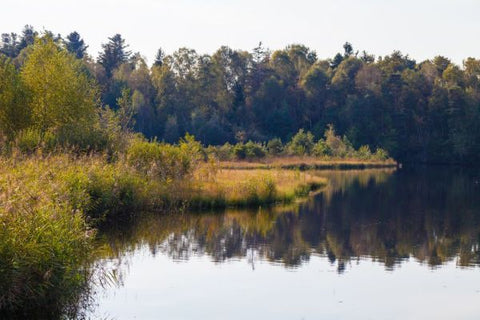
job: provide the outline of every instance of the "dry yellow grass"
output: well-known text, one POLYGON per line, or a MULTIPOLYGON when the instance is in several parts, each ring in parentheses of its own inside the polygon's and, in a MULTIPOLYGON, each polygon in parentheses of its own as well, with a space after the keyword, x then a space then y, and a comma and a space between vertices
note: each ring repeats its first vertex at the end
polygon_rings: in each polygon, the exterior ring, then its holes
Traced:
POLYGON ((273 203, 287 203, 292 201, 298 197, 307 196, 310 192, 318 189, 326 185, 327 181, 325 178, 316 176, 309 173, 296 170, 268 169, 254 169, 250 170, 234 169, 218 169, 207 165, 198 169, 195 174, 194 183, 196 193, 193 197, 193 207, 252 206, 273 203))
POLYGON ((392 159, 384 160, 386 161, 370 160, 348 159, 322 159, 311 157, 287 156, 289 157, 270 157, 253 161, 223 161, 219 164, 221 168, 230 169, 272 169, 270 168, 287 169, 303 168, 312 169, 333 169, 337 168, 342 169, 377 168, 384 167, 397 167, 397 162, 392 159))

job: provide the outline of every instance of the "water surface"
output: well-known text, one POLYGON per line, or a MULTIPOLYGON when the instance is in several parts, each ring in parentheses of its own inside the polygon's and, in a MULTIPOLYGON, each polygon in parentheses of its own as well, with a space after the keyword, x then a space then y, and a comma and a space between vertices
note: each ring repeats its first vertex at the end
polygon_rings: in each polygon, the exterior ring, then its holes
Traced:
POLYGON ((102 234, 105 249, 97 261, 98 268, 109 273, 110 281, 102 286, 96 284, 95 307, 90 312, 91 318, 124 319, 404 319, 434 318, 439 319, 478 319, 480 312, 480 178, 479 171, 438 167, 396 170, 322 171, 316 173, 328 177, 330 182, 328 188, 304 203, 286 207, 245 211, 229 210, 223 213, 177 214, 162 216, 147 215, 128 226, 119 227, 102 234))

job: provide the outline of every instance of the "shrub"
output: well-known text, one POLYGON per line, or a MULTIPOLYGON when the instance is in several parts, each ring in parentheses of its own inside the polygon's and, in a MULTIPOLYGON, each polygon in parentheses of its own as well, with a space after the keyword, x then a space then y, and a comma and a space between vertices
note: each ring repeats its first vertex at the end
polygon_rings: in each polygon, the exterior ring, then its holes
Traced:
POLYGON ((342 158, 349 156, 353 156, 354 149, 351 143, 346 136, 341 137, 336 135, 334 129, 332 125, 328 125, 327 129, 325 132, 325 142, 330 151, 332 156, 342 158))
POLYGON ((181 152, 182 168, 184 169, 185 174, 191 173, 196 167, 201 160, 205 158, 203 148, 200 142, 195 140, 194 136, 187 133, 184 138, 180 139, 179 143, 179 147, 181 152))
POLYGON ((303 156, 304 155, 310 155, 312 151, 314 144, 314 135, 310 132, 305 132, 301 128, 292 138, 290 142, 288 143, 287 148, 289 153, 293 155, 303 156))
POLYGON ((31 154, 40 149, 44 149, 48 151, 53 150, 56 144, 56 137, 50 132, 46 132, 42 134, 39 130, 30 128, 20 131, 17 135, 15 141, 15 146, 23 153, 27 154, 31 154))
POLYGON ((51 36, 47 35, 41 38, 36 39, 21 70, 21 78, 29 95, 28 104, 31 114, 32 126, 43 132, 73 125, 88 129, 95 120, 95 111, 99 101, 99 92, 93 80, 85 72, 83 62, 61 48, 51 36))
POLYGON ((277 138, 275 138, 268 141, 267 146, 268 153, 271 155, 278 155, 282 153, 283 151, 283 145, 281 139, 277 138))
POLYGON ((233 148, 233 154, 236 159, 241 160, 245 159, 247 155, 247 152, 245 144, 241 143, 237 143, 233 148))
POLYGON ((213 154, 218 160, 223 161, 228 161, 232 159, 233 151, 233 146, 229 143, 228 142, 223 145, 219 146, 209 146, 207 149, 207 153, 213 154))
POLYGON ((313 155, 318 157, 322 157, 331 155, 331 151, 329 147, 327 145, 325 141, 326 140, 320 139, 314 146, 312 152, 313 155))
POLYGON ((61 128, 56 135, 56 144, 57 144, 65 149, 71 149, 82 152, 97 151, 107 150, 109 143, 107 134, 99 128, 93 127, 87 128, 83 128, 73 125, 69 125, 61 128))
POLYGON ((372 154, 369 146, 368 145, 364 145, 360 147, 356 153, 356 157, 363 160, 369 160, 372 156, 372 154))
POLYGON ((389 156, 387 151, 381 148, 377 148, 375 153, 373 157, 374 157, 375 160, 384 161, 389 159, 389 156))
POLYGON ((242 143, 241 142, 236 144, 233 148, 233 154, 236 159, 241 160, 246 159, 250 160, 257 159, 265 157, 266 153, 265 147, 262 144, 256 143, 252 141, 248 141, 246 144, 242 143))
POLYGON ((256 159, 265 157, 266 153, 266 151, 263 145, 262 144, 251 142, 253 141, 249 141, 245 144, 246 152, 246 157, 249 159, 256 159))
POLYGON ((197 163, 201 158, 201 147, 200 143, 196 142, 193 137, 187 135, 185 139, 181 141, 180 145, 176 146, 164 143, 150 142, 138 139, 133 140, 127 150, 127 163, 132 167, 142 173, 155 178, 163 182, 168 182, 172 180, 178 180, 192 173, 197 163))

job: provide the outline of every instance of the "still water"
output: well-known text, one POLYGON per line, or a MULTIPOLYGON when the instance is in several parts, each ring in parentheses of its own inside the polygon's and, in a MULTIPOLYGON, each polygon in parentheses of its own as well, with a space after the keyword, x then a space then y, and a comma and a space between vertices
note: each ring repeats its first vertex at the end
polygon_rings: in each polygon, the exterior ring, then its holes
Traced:
POLYGON ((279 208, 204 214, 176 214, 169 216, 147 216, 126 227, 120 227, 102 234, 104 249, 96 263, 99 275, 94 285, 94 305, 88 313, 91 318, 116 319, 480 319, 480 172, 463 169, 448 169, 440 167, 395 170, 321 171, 316 174, 329 178, 329 187, 304 203, 279 208), (107 274, 108 281, 99 281, 107 274))

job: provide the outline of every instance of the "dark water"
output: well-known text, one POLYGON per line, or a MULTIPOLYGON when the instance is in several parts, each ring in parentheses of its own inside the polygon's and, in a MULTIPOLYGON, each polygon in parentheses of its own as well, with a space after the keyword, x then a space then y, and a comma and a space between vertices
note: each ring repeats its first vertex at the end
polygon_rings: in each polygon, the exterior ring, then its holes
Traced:
POLYGON ((284 208, 205 214, 177 214, 165 217, 148 216, 127 227, 111 230, 103 235, 105 247, 97 262, 98 269, 109 275, 108 282, 96 283, 95 307, 89 312, 92 318, 123 319, 480 319, 480 174, 475 170, 438 168, 401 169, 403 170, 323 171, 316 174, 328 177, 331 183, 327 189, 305 203, 284 208))

